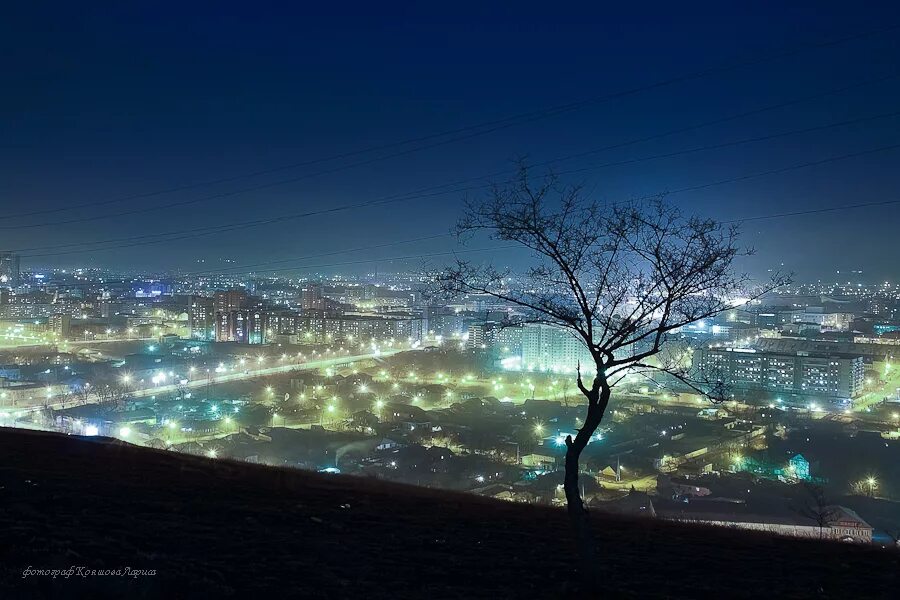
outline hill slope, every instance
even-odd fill
[[[87,440],[40,432],[0,429],[0,529],[0,597],[45,597],[94,593],[133,597],[222,597],[269,593],[275,597],[456,598],[548,597],[573,588],[572,544],[563,510],[508,504],[475,497],[354,478],[269,468],[144,449],[109,440]],[[727,530],[690,527],[661,522],[623,520],[594,516],[604,562],[600,565],[604,597],[701,597],[715,593],[721,597],[890,597],[900,582],[900,554],[861,547],[783,539]],[[73,565],[96,569],[154,569],[156,576],[22,577],[23,569],[64,569]]]

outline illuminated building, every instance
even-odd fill
[[[300,328],[300,317],[296,312],[289,310],[278,310],[269,312],[269,321],[268,326],[273,335],[294,335],[298,333]]]
[[[423,323],[423,329],[428,335],[437,336],[441,336],[448,338],[455,336],[460,337],[467,332],[471,318],[469,314],[462,312],[443,306],[428,306],[422,311]]]
[[[201,296],[192,296],[190,300],[189,311],[189,316],[190,334],[193,339],[204,340],[211,340],[215,339],[215,299]]]
[[[322,284],[312,283],[303,287],[300,292],[300,306],[305,311],[309,310],[316,311],[325,310],[326,306],[324,291]]]
[[[215,319],[215,340],[219,342],[232,341],[242,341],[235,338],[235,332],[240,331],[243,339],[246,326],[245,316],[241,316],[239,328],[237,324],[239,319],[234,313],[250,309],[257,311],[261,309],[259,301],[253,298],[245,291],[241,289],[232,289],[230,290],[216,292],[214,299]]]
[[[840,399],[853,398],[862,391],[864,376],[863,358],[859,356],[851,357],[800,352],[793,354],[782,354],[747,348],[702,348],[695,355],[696,366],[708,377],[739,389],[752,389]]]
[[[808,461],[801,454],[797,454],[790,459],[788,469],[791,474],[798,479],[809,480],[810,478],[810,466]]]
[[[4,287],[17,288],[20,284],[20,256],[11,252],[0,252],[0,286]]]
[[[521,355],[524,327],[520,325],[512,325],[508,326],[504,326],[498,333],[496,337],[495,344],[499,348],[500,356]]]
[[[368,342],[374,339],[380,341],[393,339],[406,341],[411,340],[416,341],[421,339],[422,331],[422,318],[407,314],[381,314],[355,313],[340,315],[330,315],[326,313],[310,311],[297,317],[297,343],[318,343],[351,339],[359,343]]]
[[[70,335],[71,325],[71,316],[67,314],[53,314],[48,317],[48,322],[49,330],[64,339]]]
[[[521,365],[524,370],[535,371],[572,372],[577,368],[578,361],[586,365],[593,365],[593,360],[585,345],[568,330],[554,325],[530,323],[523,325],[521,337],[522,358]]]
[[[471,349],[484,349],[493,345],[497,338],[502,327],[500,323],[492,321],[471,324],[468,328],[467,348]]]
[[[249,303],[249,296],[247,292],[241,289],[233,289],[224,291],[217,291],[215,295],[215,313],[226,313],[235,310],[246,308]]]
[[[227,341],[245,344],[263,344],[267,342],[268,320],[268,314],[264,311],[252,309],[231,310],[226,313],[217,313],[217,341]]]

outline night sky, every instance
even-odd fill
[[[617,201],[900,144],[900,116],[883,116],[900,110],[900,30],[872,31],[900,23],[897,3],[775,2],[641,3],[632,7],[517,2],[492,10],[475,3],[366,4],[330,3],[328,14],[289,3],[17,3],[5,3],[0,23],[0,250],[21,250],[25,267],[90,266],[196,269],[297,258],[308,260],[272,266],[314,265],[441,252],[459,247],[446,233],[460,212],[462,191],[197,236],[192,231],[367,202],[459,180],[480,180],[508,169],[518,156],[538,163],[807,97],[819,97],[735,120],[554,164],[563,171],[850,121],[854,123],[706,151],[587,170],[564,176],[601,198]],[[758,274],[782,262],[801,279],[842,279],[835,270],[864,269],[872,281],[898,277],[900,204],[746,222],[744,239],[759,250],[748,267]],[[899,147],[670,196],[686,210],[729,220],[848,204],[900,200]],[[484,128],[358,154],[350,153],[643,87],[720,66],[785,53],[789,56],[710,74],[506,126],[480,136]],[[441,262],[435,257],[377,264],[382,271]],[[520,267],[524,255],[505,251],[492,254],[494,262]],[[139,244],[167,232],[181,232],[165,243]],[[372,262],[326,269],[367,272]],[[113,239],[106,245],[51,247]],[[855,39],[825,46],[819,44],[868,32]],[[379,245],[343,255],[334,252]]]

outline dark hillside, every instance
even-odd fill
[[[509,504],[469,496],[353,478],[270,468],[144,449],[109,440],[87,440],[40,432],[0,429],[0,541],[0,598],[71,597],[213,597],[504,598],[557,597],[575,581],[568,561],[573,555],[566,517],[561,510]],[[894,597],[900,583],[900,554],[872,548],[791,540],[724,530],[594,516],[604,564],[598,565],[604,584],[599,597],[820,597],[825,598]],[[94,569],[154,569],[157,575],[132,579],[116,576],[74,577],[22,576],[24,569],[64,569],[74,565]]]

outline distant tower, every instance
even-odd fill
[[[20,285],[20,255],[10,252],[4,251],[0,253],[0,287],[8,287],[15,288]]]
[[[247,308],[249,301],[249,296],[244,290],[237,289],[216,292],[214,299],[215,318],[216,322],[215,329],[215,340],[219,342],[228,341],[234,341],[233,334],[229,325],[231,321],[231,313]]]

